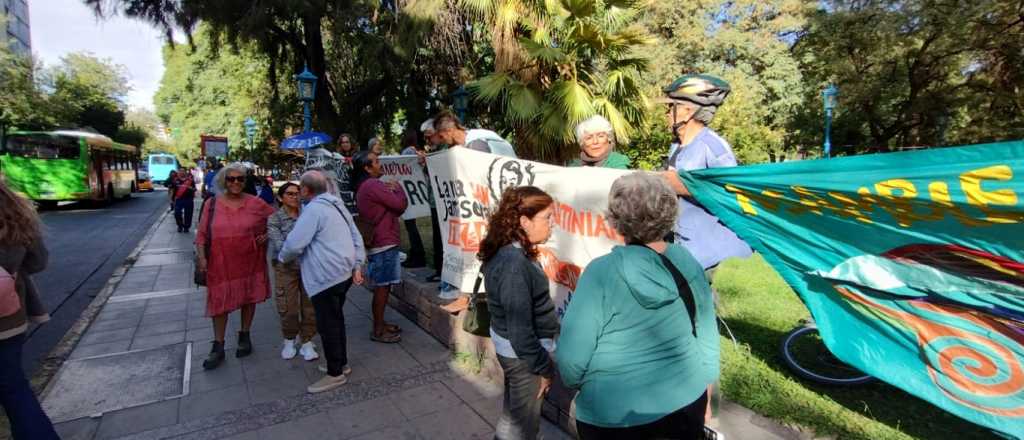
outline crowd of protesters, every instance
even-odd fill
[[[538,187],[526,186],[506,189],[488,219],[488,230],[479,250],[490,318],[490,338],[504,377],[503,407],[494,436],[499,439],[537,439],[542,398],[555,380],[576,391],[576,429],[583,439],[703,438],[709,392],[719,373],[719,349],[711,275],[724,258],[749,255],[752,250],[693,200],[676,171],[737,165],[729,144],[707,126],[729,92],[727,83],[706,75],[685,75],[665,88],[666,119],[675,141],[668,150],[664,173],[635,172],[616,179],[608,196],[608,220],[626,242],[592,261],[585,269],[560,323],[550,295],[548,279],[538,261],[538,246],[551,237],[554,199]],[[351,213],[326,173],[312,169],[274,191],[273,181],[257,178],[251,166],[211,162],[204,175],[184,168],[172,174],[166,184],[179,233],[189,233],[199,181],[203,202],[195,232],[196,268],[207,288],[206,315],[213,320],[214,340],[203,368],[211,371],[224,363],[228,314],[240,310],[241,324],[233,354],[240,358],[254,353],[251,330],[257,304],[274,296],[281,323],[283,359],[320,359],[313,337],[320,334],[325,375],[306,389],[313,394],[344,386],[351,372],[343,307],[353,284],[372,289],[373,342],[400,342],[402,328],[385,320],[385,308],[393,286],[402,282],[399,219],[409,205],[401,185],[381,180],[384,142],[372,137],[363,151],[350,134],[341,134],[336,149],[348,164],[357,210]],[[45,268],[47,258],[34,209],[0,183],[0,316],[0,396],[15,438],[56,438],[20,369],[20,352],[27,321],[47,319],[29,275]],[[422,144],[416,130],[408,129],[402,141],[403,154],[417,155],[426,172],[425,155],[451,147],[516,157],[513,145],[491,130],[466,128],[452,112],[441,112],[421,125]],[[567,166],[628,169],[631,161],[619,151],[612,123],[595,115],[574,127],[580,155]],[[424,267],[426,255],[415,220],[404,222],[412,243],[406,267]],[[433,274],[428,281],[439,281],[443,258],[437,212],[431,204]],[[465,309],[469,299],[463,294],[444,307],[455,314]]]
[[[490,316],[490,337],[504,376],[503,409],[494,434],[498,439],[532,439],[538,437],[541,401],[554,380],[576,391],[576,424],[580,438],[702,438],[711,388],[720,371],[714,294],[709,284],[716,265],[727,257],[749,255],[751,249],[705,210],[699,209],[675,171],[736,165],[730,146],[707,126],[729,91],[727,85],[713,77],[688,74],[665,89],[666,118],[676,142],[668,149],[664,174],[638,172],[616,179],[609,194],[608,219],[626,243],[591,262],[582,274],[572,302],[560,323],[550,296],[548,279],[539,265],[537,247],[551,236],[554,199],[539,188],[527,186],[505,190],[491,215],[479,254]],[[337,150],[348,163],[357,212],[351,212],[331,190],[331,180],[318,171],[306,171],[299,184],[287,183],[277,190],[277,211],[247,192],[265,198],[271,184],[254,181],[244,168],[230,165],[217,175],[221,196],[204,208],[196,240],[201,266],[208,270],[208,314],[214,319],[216,340],[204,368],[216,368],[224,358],[224,323],[229,312],[242,309],[242,327],[235,356],[251,354],[250,329],[254,304],[269,298],[263,254],[269,249],[276,281],[275,294],[284,340],[281,357],[288,360],[300,353],[306,361],[319,358],[312,340],[319,332],[326,361],[323,378],[307,388],[310,393],[323,392],[345,384],[350,372],[343,309],[349,287],[361,284],[372,290],[373,341],[390,344],[401,340],[401,328],[383,318],[391,287],[402,282],[401,267],[422,267],[427,261],[415,220],[404,222],[412,244],[406,264],[400,263],[400,218],[409,204],[401,185],[381,180],[383,141],[373,137],[362,150],[350,134],[338,138]],[[515,157],[514,147],[493,131],[466,128],[454,114],[445,111],[420,125],[423,147],[412,129],[402,139],[403,154],[418,156],[425,172],[425,155],[452,147]],[[619,151],[613,125],[597,114],[574,127],[580,154],[566,166],[629,169],[631,160]],[[434,273],[429,281],[439,281],[442,253],[437,212],[431,207]],[[467,308],[469,297],[461,295],[444,307],[455,314]],[[678,215],[682,210],[703,215]],[[188,178],[176,184],[188,188]]]

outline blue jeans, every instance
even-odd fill
[[[7,339],[0,340],[0,400],[9,421],[11,430],[14,440],[30,439],[35,440],[42,440],[59,439],[48,416],[43,411],[24,374],[21,363],[22,349],[25,340],[24,335],[18,335]]]
[[[179,228],[182,228],[187,230],[191,228],[192,224],[194,207],[194,199],[190,198],[183,198],[175,201],[174,208],[174,217]]]

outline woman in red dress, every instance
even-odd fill
[[[222,190],[221,194],[205,203],[197,230],[196,243],[199,270],[207,272],[207,315],[213,319],[215,338],[209,357],[203,363],[204,370],[214,369],[224,361],[224,342],[228,313],[241,308],[241,329],[239,333],[236,357],[243,357],[252,353],[252,345],[249,333],[255,312],[255,305],[269,298],[270,291],[266,259],[266,223],[274,209],[257,197],[244,193],[246,168],[238,163],[223,168],[216,177],[217,184]],[[207,227],[212,218],[212,228]]]

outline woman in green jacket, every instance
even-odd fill
[[[580,389],[576,399],[577,429],[582,439],[633,438],[699,439],[703,432],[708,388],[719,376],[719,340],[712,294],[701,266],[685,248],[661,240],[673,226],[677,213],[676,195],[658,175],[639,172],[621,177],[613,183],[609,196],[608,218],[629,244],[615,247],[611,253],[593,260],[583,272],[563,319],[556,357],[562,381],[569,387]]]
[[[615,151],[616,141],[614,131],[609,121],[600,115],[595,115],[577,124],[575,131],[576,138],[580,146],[580,156],[569,163],[570,167],[588,166],[619,169],[628,169],[630,164],[629,157]]]

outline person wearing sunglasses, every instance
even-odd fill
[[[238,335],[236,357],[248,356],[253,350],[250,333],[256,305],[268,299],[270,292],[266,260],[267,219],[275,210],[257,197],[243,192],[247,178],[245,165],[234,163],[220,170],[215,180],[221,190],[220,195],[210,199],[204,205],[195,240],[198,270],[206,272],[207,292],[207,316],[213,319],[215,339],[208,359],[202,363],[206,370],[217,368],[225,359],[224,340],[229,312],[241,309],[241,330]]]
[[[302,284],[299,262],[281,263],[274,258],[272,262],[275,278],[274,289],[276,305],[281,321],[281,328],[284,339],[281,356],[285,360],[293,358],[300,353],[307,362],[320,358],[312,339],[316,334],[316,324],[314,307]],[[277,192],[280,208],[269,218],[267,231],[268,241],[268,251],[275,256],[279,253],[287,236],[293,229],[301,211],[300,186],[294,183],[288,182],[281,186]],[[296,350],[296,344],[300,345],[300,350]]]

